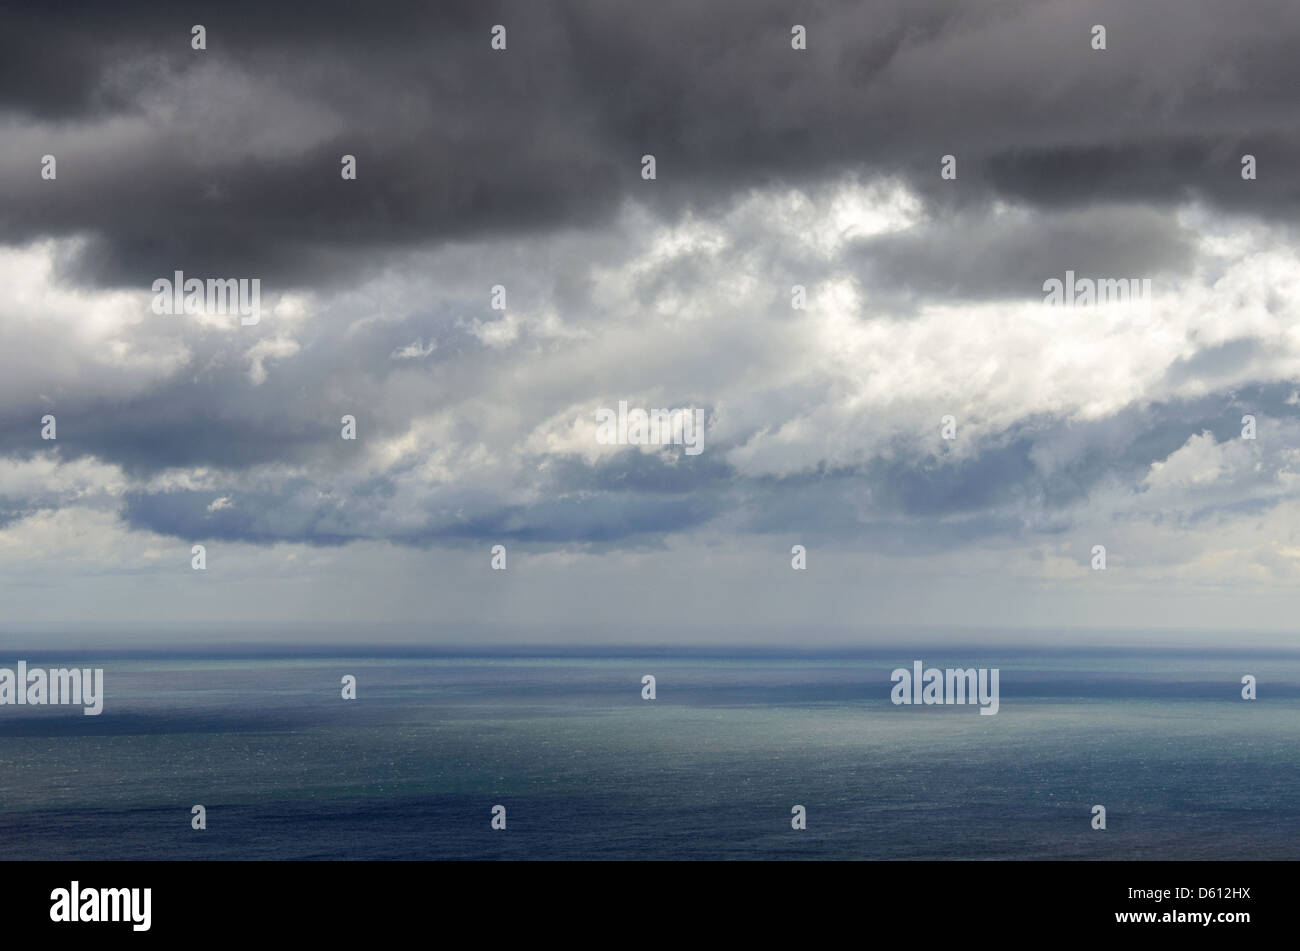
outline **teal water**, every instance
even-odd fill
[[[104,656],[13,653],[0,666],[102,666],[105,670],[105,713],[87,718],[77,708],[0,706],[0,857],[8,859],[852,858],[871,859],[1181,859],[1300,858],[1300,656],[1276,654],[1235,656],[1149,652],[1003,653],[945,648],[834,655],[656,656]],[[1000,667],[1000,713],[981,717],[976,706],[893,706],[888,672],[917,658],[932,666]],[[1247,672],[1259,678],[1259,700],[1240,699],[1240,677]],[[340,699],[340,677],[357,676],[358,700]],[[207,807],[207,830],[189,828],[193,804]],[[1107,806],[1107,830],[1090,828],[1092,805]],[[791,830],[791,806],[806,806],[808,829]],[[641,676],[657,677],[657,700],[641,700]],[[491,807],[506,805],[507,830],[491,830]]]

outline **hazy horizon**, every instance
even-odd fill
[[[302,624],[218,626],[177,623],[136,627],[92,627],[51,624],[0,628],[0,651],[39,650],[60,653],[83,651],[168,652],[231,652],[338,650],[361,655],[368,650],[472,652],[478,650],[508,654],[555,651],[560,654],[662,652],[667,654],[760,652],[785,655],[879,653],[908,649],[1036,649],[1048,652],[1179,652],[1209,656],[1300,654],[1293,631],[1238,631],[1229,636],[1216,629],[1168,628],[1100,629],[1068,628],[900,627],[793,633],[779,629],[753,629],[728,637],[709,637],[708,632],[666,631],[661,627],[623,628],[618,640],[609,640],[607,631],[535,627],[516,633],[475,630],[434,632],[410,627]]]

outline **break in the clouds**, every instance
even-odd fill
[[[595,639],[656,636],[644,612],[661,604],[675,636],[792,638],[902,624],[1282,627],[1300,564],[1300,129],[1295,102],[1300,9],[1288,3],[1170,3],[784,3],[317,5],[120,5],[75,15],[10,3],[0,53],[0,580],[12,621],[336,620]],[[261,319],[154,313],[152,283],[185,276],[260,280]],[[702,410],[704,447],[611,444],[597,437],[597,410],[628,405]],[[1148,280],[1146,306],[1046,307],[1042,284],[1067,276]],[[190,545],[207,546],[208,571],[190,571]],[[488,568],[494,544],[511,552],[506,573]],[[806,573],[789,567],[794,544],[809,549]],[[792,25],[807,28],[807,50],[791,48]],[[1107,571],[1092,570],[1094,545],[1107,547]],[[191,48],[192,25],[205,25],[206,50]],[[356,156],[356,180],[340,175],[343,155]],[[1092,46],[1093,24],[1106,25],[1106,50]]]

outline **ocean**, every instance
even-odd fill
[[[0,853],[4,859],[962,859],[1300,859],[1300,653],[1154,650],[1039,651],[947,647],[834,652],[582,652],[292,650],[191,654],[7,651],[0,665],[103,667],[105,698],[101,716],[84,716],[80,707],[0,706]],[[978,705],[910,706],[890,703],[890,671],[919,659],[935,667],[996,667],[1001,671],[999,712],[980,716]],[[1258,678],[1258,700],[1240,698],[1244,674]],[[357,700],[341,699],[342,676],[357,678]],[[806,830],[791,829],[793,806],[806,808]],[[645,674],[656,677],[656,699],[641,699]],[[206,830],[190,828],[195,804],[206,810]],[[506,829],[491,828],[495,805],[505,806]],[[1106,829],[1092,829],[1092,809],[1106,808]]]

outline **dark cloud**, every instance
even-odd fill
[[[1194,260],[1194,235],[1171,215],[1144,208],[1116,205],[1070,210],[1054,214],[998,214],[987,208],[968,208],[954,216],[902,232],[858,240],[854,252],[862,262],[862,273],[893,297],[931,301],[937,298],[1042,298],[1045,279],[1062,279],[1068,269],[1081,278],[1118,277],[1157,278],[1162,274],[1184,270]]]
[[[941,211],[998,196],[1051,208],[1121,200],[1158,204],[1196,195],[1247,213],[1294,218],[1300,198],[1300,127],[1294,120],[1300,7],[1283,0],[1253,4],[1247,17],[1234,2],[1102,3],[1076,8],[1054,3],[811,3],[794,10],[774,0],[669,1],[649,6],[636,3],[322,3],[124,4],[59,11],[37,4],[8,4],[0,52],[0,104],[11,124],[38,122],[61,142],[57,185],[38,181],[39,136],[22,138],[31,154],[10,152],[0,190],[0,241],[85,233],[94,239],[70,274],[107,285],[141,285],[174,268],[313,286],[354,276],[393,250],[484,234],[529,233],[602,222],[633,195],[669,215],[685,207],[707,208],[757,185],[818,182],[851,170],[902,176]],[[341,153],[358,155],[360,180],[344,183],[337,174]],[[1238,162],[1246,150],[1259,157],[1260,180],[1242,182]],[[657,155],[659,181],[641,182],[638,159],[645,151]],[[809,28],[809,50],[791,51],[788,31],[795,20]],[[509,51],[489,50],[489,28],[499,22],[509,29]],[[1087,45],[1092,23],[1106,24],[1110,48],[1100,53]],[[939,181],[939,156],[958,155],[958,182]],[[208,51],[189,49],[190,24],[208,27]],[[299,123],[285,148],[264,144],[285,123]],[[105,119],[136,120],[111,133]]]
[[[1300,404],[1290,401],[1292,388],[1275,384],[1174,403],[1134,407],[1096,421],[1032,418],[985,439],[981,450],[962,456],[927,453],[901,440],[890,453],[854,466],[821,469],[785,478],[743,478],[718,457],[647,453],[629,449],[590,464],[572,455],[551,458],[519,487],[538,501],[504,504],[498,495],[467,484],[431,488],[413,501],[398,496],[400,471],[349,483],[344,465],[330,468],[331,476],[289,477],[270,489],[247,489],[233,476],[227,486],[204,492],[181,490],[127,493],[124,518],[134,527],[191,540],[296,541],[328,546],[369,537],[417,546],[493,539],[505,542],[578,544],[598,548],[643,544],[666,533],[700,529],[715,520],[734,517],[741,532],[794,533],[806,539],[854,539],[898,553],[932,552],[988,538],[1020,538],[1032,532],[1060,533],[1069,525],[1067,510],[1108,481],[1135,493],[1152,467],[1186,444],[1189,434],[1208,432],[1221,444],[1240,436],[1242,412],[1256,414],[1263,425],[1300,421]],[[1247,499],[1207,508],[1201,519],[1216,511],[1257,511],[1260,502]],[[1258,476],[1267,482],[1276,467],[1270,463]],[[226,497],[231,504],[212,510],[216,497]]]
[[[188,491],[128,494],[122,515],[132,527],[192,541],[214,540],[265,543],[289,541],[328,546],[369,538],[384,538],[399,544],[424,547],[436,544],[490,540],[496,542],[551,543],[625,547],[639,543],[657,544],[665,533],[694,530],[721,512],[720,500],[705,493],[671,497],[633,493],[560,495],[533,504],[495,505],[479,500],[478,511],[471,510],[473,493],[458,492],[455,498],[411,514],[407,527],[393,525],[391,518],[374,519],[375,509],[353,495],[329,496],[297,479],[278,493],[235,493],[230,507],[212,511],[213,494]]]

